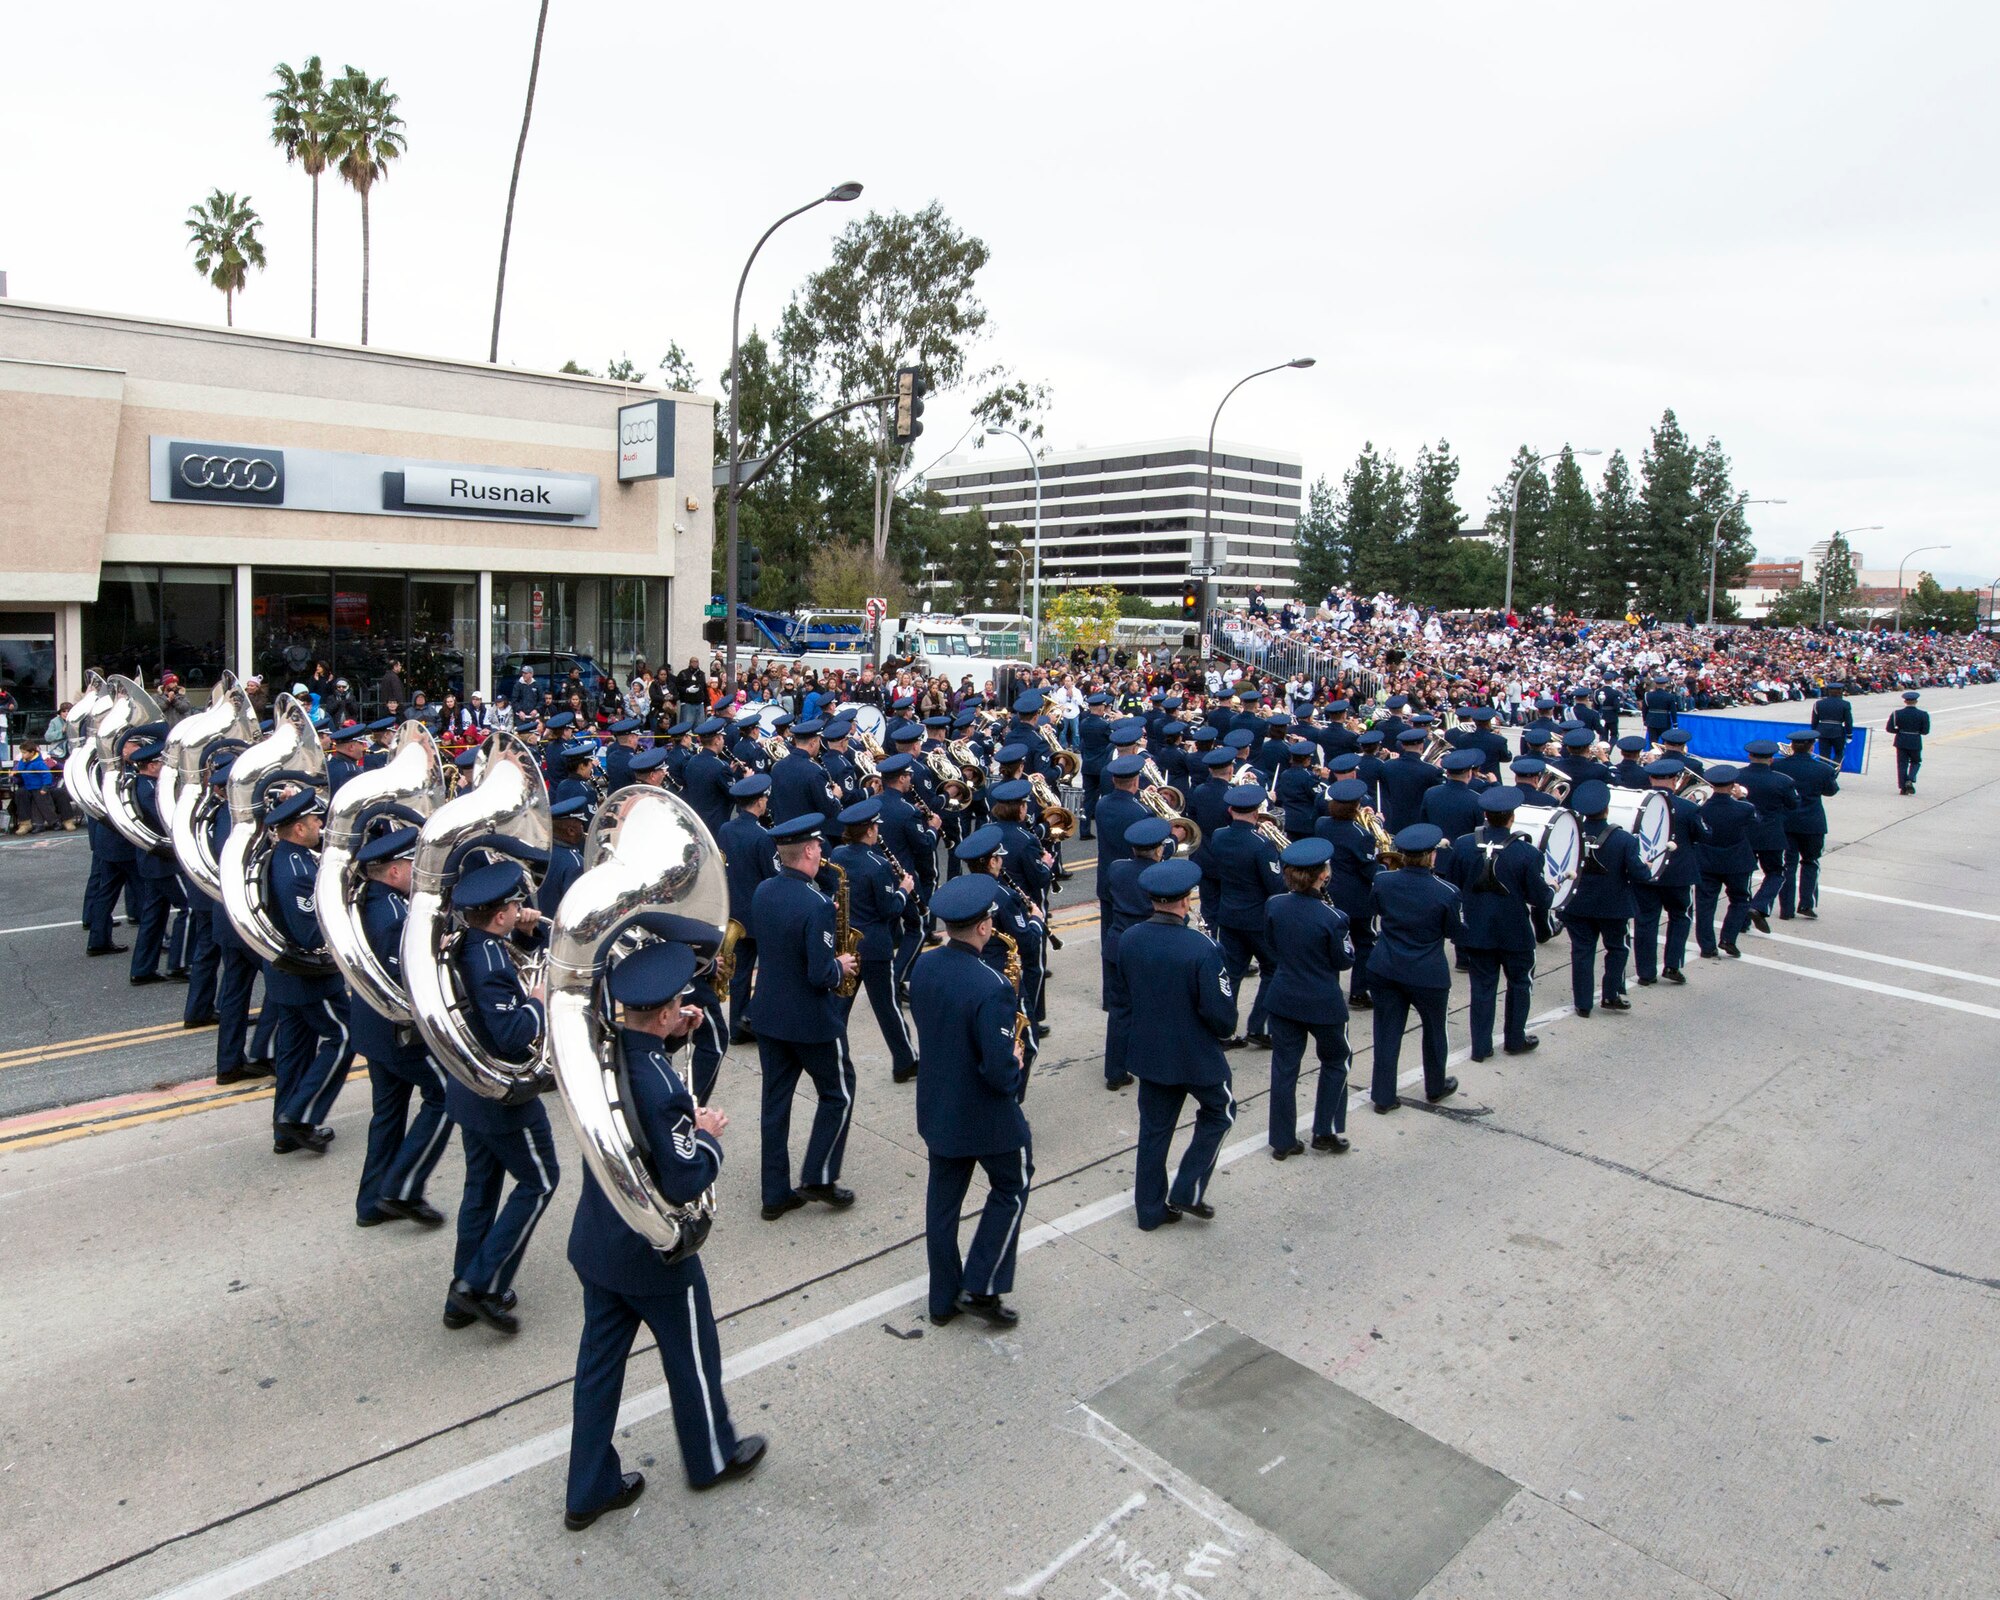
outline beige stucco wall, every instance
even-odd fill
[[[0,598],[51,602],[95,600],[100,562],[123,561],[247,566],[338,565],[460,572],[527,570],[669,578],[668,657],[698,648],[714,535],[711,500],[713,400],[677,394],[675,477],[621,486],[616,479],[616,407],[669,391],[195,325],[170,324],[0,300]],[[283,448],[334,450],[596,474],[602,524],[596,529],[151,501],[149,438],[154,435]]]

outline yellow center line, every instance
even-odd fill
[[[106,1052],[162,1041],[179,1035],[198,1036],[214,1029],[213,1023],[189,1030],[177,1020],[143,1028],[83,1037],[0,1053],[0,1070],[42,1064],[100,1052]],[[252,1010],[248,1018],[253,1025],[260,1013]]]
[[[217,1085],[207,1079],[185,1087],[181,1098],[150,1098],[142,1103],[118,1110],[79,1116],[74,1121],[29,1126],[9,1135],[0,1123],[0,1151],[27,1150],[213,1110],[271,1100],[275,1095],[275,1084],[267,1078],[255,1086],[239,1089]],[[366,1077],[365,1065],[351,1068],[347,1083]],[[198,1091],[192,1095],[184,1094],[187,1087]]]

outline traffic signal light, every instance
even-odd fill
[[[745,600],[754,600],[758,592],[762,566],[760,553],[755,547],[744,545],[739,551],[739,597]]]
[[[1181,599],[1181,615],[1184,620],[1192,621],[1198,618],[1200,606],[1201,582],[1191,578],[1184,581]]]
[[[904,368],[897,371],[895,393],[894,440],[900,446],[910,445],[923,431],[922,417],[927,384],[921,370],[913,368]]]

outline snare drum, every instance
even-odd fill
[[[1544,876],[1552,892],[1554,910],[1560,910],[1573,892],[1581,865],[1581,832],[1576,816],[1562,807],[1523,807],[1516,812],[1511,831],[1516,836],[1527,840],[1541,850]]]
[[[1672,828],[1671,810],[1663,793],[1649,789],[1613,788],[1608,812],[1609,821],[1633,835],[1639,844],[1642,859],[1649,871],[1656,872],[1669,854]]]

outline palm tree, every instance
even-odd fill
[[[312,183],[311,290],[309,333],[317,337],[317,263],[319,219],[319,179],[328,164],[333,131],[321,58],[313,54],[297,70],[281,62],[274,70],[279,86],[264,97],[272,104],[272,140],[284,152],[287,162],[300,164]]]
[[[370,192],[375,183],[386,180],[389,163],[405,152],[404,121],[395,111],[399,96],[386,90],[386,78],[371,79],[350,64],[335,83],[328,98],[333,120],[333,143],[328,156],[346,182],[358,192],[361,203],[363,259],[361,343],[367,344],[370,270]]]
[[[497,364],[497,352],[507,259],[515,201],[532,111],[544,34],[550,0],[541,0],[540,10],[526,95],[523,122],[514,161],[505,216],[497,282],[494,316],[488,362]]]
[[[261,223],[246,194],[241,198],[217,189],[203,202],[191,207],[186,223],[190,233],[196,268],[214,287],[225,293],[226,321],[233,327],[233,295],[245,288],[249,267],[265,267],[265,252],[256,232]]]

